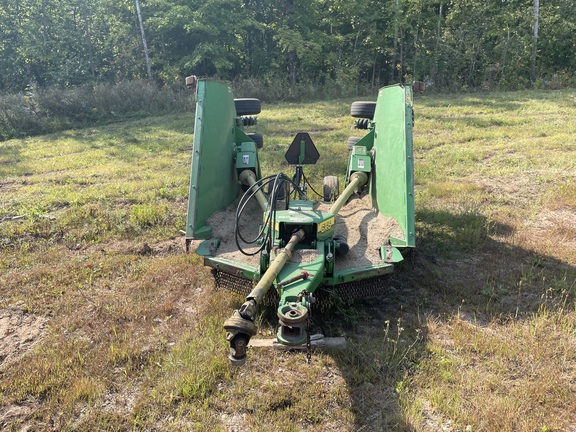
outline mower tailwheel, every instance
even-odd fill
[[[339,192],[339,181],[337,176],[325,176],[323,184],[323,197],[324,201],[329,202],[334,202],[338,198]]]
[[[251,98],[240,98],[238,99],[234,99],[235,109],[236,107],[236,113],[238,116],[255,115],[261,113],[261,103],[259,99]]]
[[[354,146],[362,139],[362,137],[352,136],[350,136],[347,140],[347,144],[348,150],[350,150],[351,151]]]
[[[257,148],[260,149],[264,148],[263,147],[263,137],[261,134],[257,133],[248,133],[247,136],[252,139],[255,143]]]
[[[366,118],[372,120],[374,117],[376,105],[376,102],[366,101],[357,101],[352,103],[351,108],[351,116],[355,118]]]

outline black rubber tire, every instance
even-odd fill
[[[350,150],[351,151],[354,146],[363,138],[361,137],[352,136],[348,138],[347,143],[348,150]]]
[[[323,197],[324,201],[329,202],[334,202],[337,198],[339,194],[339,181],[337,176],[325,176],[323,183]]]
[[[253,115],[259,114],[261,111],[261,103],[259,99],[251,98],[242,98],[238,99],[234,99],[235,109],[236,107],[236,113],[238,116]]]
[[[357,118],[367,118],[371,120],[375,117],[374,116],[376,106],[376,102],[366,101],[357,101],[352,103],[350,112],[352,117]]]
[[[261,134],[257,133],[248,133],[247,136],[253,140],[256,144],[256,147],[259,149],[263,148],[263,137]]]
[[[349,246],[345,237],[340,235],[337,236],[334,236],[334,240],[337,244],[338,242],[338,246],[335,250],[337,255],[340,256],[345,256],[349,251]]]

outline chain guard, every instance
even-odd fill
[[[215,279],[215,283],[216,289],[225,289],[239,295],[244,298],[249,295],[253,288],[253,281],[239,276],[233,275],[217,270],[213,270],[213,274]],[[265,296],[262,303],[266,306],[272,306],[277,305],[280,300],[280,297],[275,289],[270,289]]]
[[[377,276],[377,277],[354,281],[341,284],[332,287],[322,286],[313,294],[317,298],[321,311],[328,308],[339,302],[349,302],[361,298],[375,297],[386,293],[387,280],[387,276]],[[215,281],[216,289],[224,289],[245,297],[252,291],[253,285],[253,281],[242,277],[233,275],[217,270],[213,270]],[[277,305],[280,299],[278,292],[274,289],[270,289],[264,298],[263,304],[267,306],[272,306]]]

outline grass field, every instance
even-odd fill
[[[576,419],[576,92],[528,92],[422,96],[415,100],[415,165],[418,244],[414,262],[392,275],[381,298],[337,305],[321,315],[328,336],[347,336],[347,351],[314,355],[308,366],[304,355],[253,349],[244,368],[229,367],[222,323],[243,299],[214,289],[213,278],[197,256],[185,253],[181,231],[185,224],[192,137],[192,114],[159,117],[0,143],[0,427],[9,430],[47,430],[414,431],[575,431]],[[347,136],[354,134],[348,100],[264,106],[257,129],[265,138],[261,160],[264,173],[290,172],[282,157],[295,132],[310,131],[321,155],[319,163],[306,174],[319,189],[323,175],[344,174]],[[263,312],[260,337],[272,337],[275,324]]]

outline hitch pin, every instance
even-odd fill
[[[302,271],[300,274],[293,277],[285,280],[277,284],[277,288],[281,288],[293,282],[300,280],[305,280],[309,278],[307,277],[313,277],[314,275],[309,273],[306,271]]]

